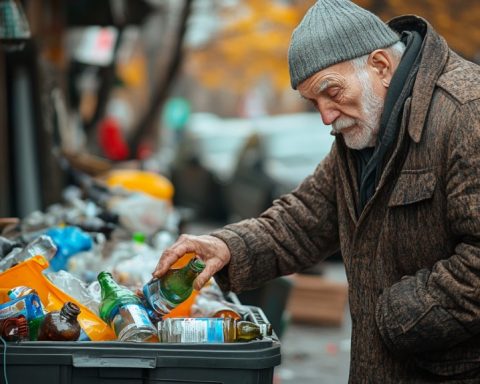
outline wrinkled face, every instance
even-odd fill
[[[383,85],[374,68],[370,68],[367,64],[364,69],[356,70],[350,62],[343,62],[332,66],[316,73],[298,86],[298,90],[302,97],[312,102],[320,113],[324,123],[333,127],[332,134],[342,134],[347,147],[354,149],[361,149],[375,146],[379,128],[379,124],[385,97],[388,86]]]

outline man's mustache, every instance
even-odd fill
[[[340,118],[335,121],[332,125],[332,129],[331,134],[334,135],[341,133],[341,130],[348,128],[356,124],[357,124],[357,120],[352,118],[344,117],[346,118]]]

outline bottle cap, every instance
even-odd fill
[[[132,240],[137,243],[145,243],[146,238],[144,233],[140,232],[134,232],[132,236]]]

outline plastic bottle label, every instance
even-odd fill
[[[154,280],[154,281],[145,285],[143,289],[143,293],[147,301],[152,308],[158,313],[162,315],[167,314],[175,307],[172,303],[168,302],[163,296],[160,289],[160,284],[159,280]]]
[[[117,336],[118,340],[122,340],[126,333],[133,328],[139,328],[143,329],[148,328],[154,329],[152,324],[148,317],[145,309],[138,305],[134,304],[128,304],[120,307],[118,313],[114,317],[111,322],[111,326],[114,330]]]
[[[32,293],[27,295],[0,305],[0,320],[2,320],[11,317],[16,317],[22,315],[28,319],[26,320],[31,320],[40,317],[44,316],[44,311],[42,303],[40,299],[37,294]]]
[[[209,343],[224,343],[223,321],[220,319],[206,319],[194,318],[192,319],[184,319],[183,328],[181,335],[181,342],[186,343],[192,342]]]

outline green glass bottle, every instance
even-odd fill
[[[100,284],[102,301],[99,310],[101,318],[110,325],[115,332],[118,340],[124,341],[147,342],[154,342],[158,341],[157,333],[155,328],[151,322],[145,309],[142,305],[141,300],[132,292],[126,288],[117,284],[110,273],[106,272],[101,272],[98,276],[98,280]]]
[[[261,327],[253,322],[245,321],[240,321],[230,318],[167,318],[157,324],[158,328],[159,338],[161,342],[185,343],[220,343],[245,342],[262,338]]]
[[[198,275],[203,271],[205,265],[199,258],[192,258],[186,266],[180,269],[170,269],[162,278],[153,280],[143,287],[143,292],[145,299],[155,312],[163,316],[168,313],[179,304],[186,300],[191,294],[193,290],[193,282]]]
[[[39,330],[45,318],[45,315],[41,317],[33,318],[32,320],[28,321],[29,335],[29,339],[32,341],[37,341],[38,339]]]

